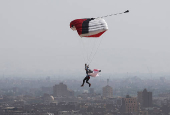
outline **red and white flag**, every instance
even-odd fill
[[[99,76],[99,72],[101,72],[101,70],[99,69],[95,69],[94,68],[93,73],[89,73],[87,74],[93,77]]]

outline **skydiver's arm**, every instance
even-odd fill
[[[87,68],[87,64],[85,64],[85,71]]]

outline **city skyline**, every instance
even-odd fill
[[[64,83],[59,81],[55,82],[49,77],[45,78],[47,79],[41,80],[32,80],[22,79],[18,80],[6,79],[1,79],[0,84],[3,89],[0,89],[0,114],[7,115],[11,115],[15,114],[20,115],[26,114],[31,115],[66,115],[82,115],[90,113],[92,115],[101,115],[105,114],[118,115],[168,115],[169,112],[170,114],[169,107],[170,102],[169,98],[170,94],[168,90],[170,81],[165,78],[161,77],[159,80],[155,79],[150,81],[151,80],[144,80],[144,81],[139,78],[135,77],[131,79],[118,79],[114,81],[107,80],[107,83],[104,84],[104,81],[98,81],[97,83],[93,83],[93,85],[98,85],[92,88],[84,88],[80,87],[81,91],[76,87],[69,87],[77,84],[73,81],[65,81]],[[99,88],[99,82],[102,85]],[[147,88],[143,87],[150,86]],[[163,88],[167,87],[167,89]],[[24,87],[21,86],[24,85]]]

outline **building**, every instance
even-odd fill
[[[103,94],[102,92],[103,97],[108,97],[109,98],[113,97],[113,91],[112,87],[107,85],[108,86],[103,87]]]
[[[109,79],[107,79],[107,86],[103,87],[102,96],[104,97],[108,97],[109,98],[113,97],[113,88],[112,87],[108,85]]]
[[[148,92],[145,88],[142,92],[138,92],[138,103],[140,103],[141,107],[152,107],[152,92]]]
[[[58,97],[63,97],[74,96],[74,92],[71,90],[69,90],[67,89],[67,85],[66,85],[62,83],[59,84],[54,86],[53,87],[53,96]]]
[[[128,95],[127,94],[126,98],[122,98],[122,105],[120,111],[122,114],[125,113],[133,113],[137,114],[138,112],[138,107],[137,98],[135,97],[131,97]]]

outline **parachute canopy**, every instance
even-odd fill
[[[80,37],[100,37],[104,32],[108,30],[108,26],[106,22],[103,18],[87,18],[85,19],[76,19],[71,22],[70,23],[70,28],[73,30],[77,30],[78,33]]]

